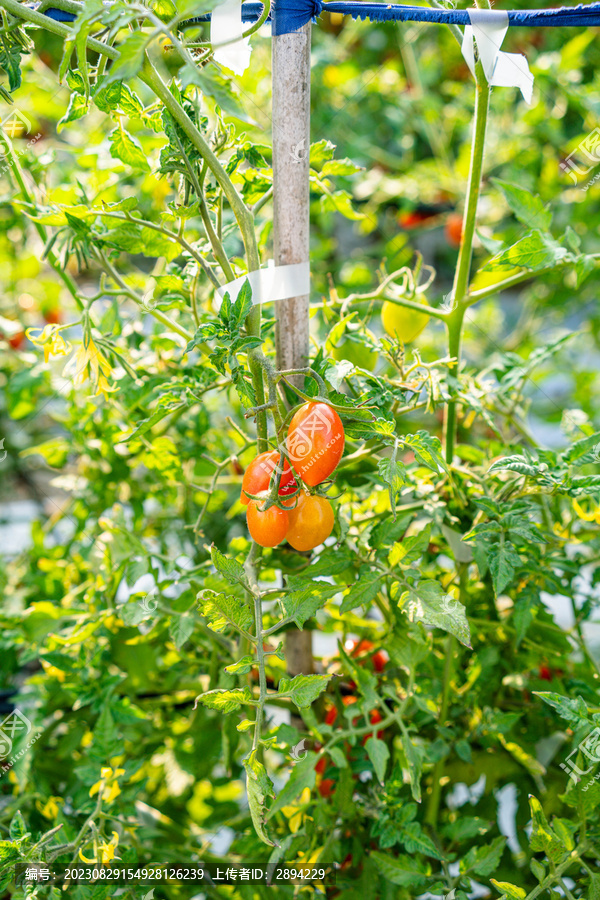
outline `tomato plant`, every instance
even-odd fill
[[[480,62],[473,81],[452,28],[418,28],[341,20],[313,27],[311,146],[296,147],[290,166],[306,162],[311,223],[310,350],[297,368],[281,366],[282,302],[261,304],[244,277],[273,259],[274,177],[270,109],[271,39],[251,23],[252,65],[236,78],[216,59],[201,6],[182,0],[111,4],[57,0],[58,18],[46,16],[47,6],[1,0],[0,93],[23,127],[0,129],[0,501],[0,736],[0,893],[55,899],[54,884],[17,885],[14,862],[94,866],[260,862],[337,862],[336,886],[214,884],[214,895],[386,898],[494,896],[592,898],[598,893],[598,657],[595,639],[600,550],[598,235],[598,184],[564,172],[569,156],[582,172],[594,159],[599,54],[594,29],[521,29],[505,39],[527,54],[536,81],[531,108],[509,87],[490,91]],[[188,887],[162,883],[156,891],[178,900]],[[97,881],[93,898],[114,896],[115,885]],[[127,884],[122,896],[146,896],[147,885]],[[89,885],[72,885],[75,900],[91,895]],[[7,737],[6,715],[24,726]]]

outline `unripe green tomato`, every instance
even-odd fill
[[[358,367],[369,371],[373,371],[377,363],[378,357],[377,351],[358,334],[346,332],[337,345],[333,347],[331,352],[333,357],[336,361],[347,361]],[[368,338],[374,342],[375,339],[371,332],[367,331],[366,334]]]
[[[408,343],[416,339],[425,328],[429,320],[429,316],[425,313],[421,314],[412,309],[398,305],[387,300],[383,305],[381,313],[382,324],[386,332],[390,337],[398,339],[404,343]]]

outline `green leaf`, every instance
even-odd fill
[[[388,760],[390,756],[389,750],[387,744],[382,740],[374,736],[370,736],[365,743],[365,748],[374,768],[377,779],[383,785]]]
[[[381,590],[385,583],[385,578],[376,572],[371,571],[368,566],[361,567],[361,569],[358,580],[353,585],[343,599],[340,609],[342,615],[351,610],[361,606],[367,611]]]
[[[554,832],[551,828],[547,820],[540,803],[534,796],[530,795],[529,799],[532,821],[532,831],[530,839],[530,847],[533,852],[540,851],[545,852],[549,859],[555,863],[560,861],[568,852],[563,843]]]
[[[217,689],[206,692],[198,696],[197,699],[208,708],[217,710],[226,714],[237,710],[244,705],[258,705],[258,701],[254,700],[249,687],[246,686],[242,689],[235,689],[229,690]]]
[[[149,38],[148,34],[142,31],[138,31],[129,35],[119,45],[120,57],[110,64],[105,84],[117,81],[131,81],[140,71],[144,61],[145,51]]]
[[[489,845],[474,847],[470,849],[461,861],[460,866],[461,873],[471,872],[484,877],[489,875],[497,870],[503,853],[506,842],[506,836],[499,836]]]
[[[590,875],[590,880],[588,894],[588,900],[600,900],[600,875],[595,874]]]
[[[577,729],[585,724],[593,727],[589,717],[586,703],[580,695],[574,699],[552,692],[543,692],[537,691],[533,693],[551,706],[565,719],[573,723]]]
[[[8,48],[0,43],[0,67],[7,73],[9,81],[9,88],[12,93],[21,86],[21,76],[20,62],[21,54],[26,52],[21,46],[15,45]]]
[[[346,158],[337,160],[333,159],[325,162],[320,171],[320,175],[325,177],[331,175],[349,175],[357,173],[364,170],[364,168],[355,164],[352,160]]]
[[[418,859],[408,856],[396,857],[372,850],[369,857],[385,880],[397,885],[409,887],[417,887],[423,885],[427,879],[425,867]]]
[[[418,560],[426,550],[430,542],[431,530],[431,523],[427,523],[425,527],[421,528],[415,533],[394,544],[388,556],[388,561],[390,568],[395,568],[396,566],[407,567]]]
[[[309,707],[326,688],[328,683],[332,676],[314,675],[298,675],[290,679],[286,677],[282,677],[279,682],[278,691],[278,696],[289,696],[296,705],[300,708],[304,708]]]
[[[449,472],[448,467],[443,455],[441,445],[440,439],[423,430],[414,434],[402,435],[402,443],[413,452],[418,463],[430,469],[436,473],[445,472]]]
[[[423,756],[423,750],[413,743],[409,734],[404,731],[402,733],[402,746],[408,765],[411,787],[411,791],[414,801],[421,802],[421,790],[420,781],[422,772]]]
[[[519,568],[521,564],[520,558],[512,543],[506,539],[503,541],[489,545],[488,550],[488,562],[496,594],[497,595],[501,594],[512,581],[515,574],[515,570]]]
[[[388,489],[392,511],[395,519],[396,511],[396,496],[404,485],[406,478],[406,466],[401,462],[388,458],[384,458],[378,461],[379,474],[383,482],[388,485]]]
[[[326,601],[340,591],[340,587],[331,585],[325,582],[312,582],[309,586],[292,592],[283,597],[282,603],[287,617],[291,618],[300,630],[304,623],[325,605]]]
[[[286,806],[292,803],[307,787],[311,789],[315,787],[316,777],[315,764],[316,756],[312,753],[308,753],[305,757],[297,762],[293,767],[290,776],[288,780],[278,795],[274,803],[271,807],[266,817],[267,821],[281,809]]]
[[[540,197],[532,194],[526,189],[492,177],[492,182],[500,187],[510,208],[520,222],[529,228],[537,228],[543,231],[548,231],[552,220],[552,214],[550,210],[546,209]]]
[[[141,420],[132,432],[116,441],[116,444],[127,442],[136,437],[140,437],[150,431],[154,426],[168,415],[186,406],[186,403],[168,402],[158,406],[156,410],[148,418]]]
[[[600,442],[600,432],[594,432],[594,433],[575,442],[560,455],[560,460],[566,464],[570,465],[591,453],[593,454]]]
[[[242,600],[230,594],[220,593],[205,589],[198,594],[201,614],[208,619],[209,627],[216,632],[223,632],[229,625],[242,632],[247,632],[253,624],[253,614],[249,606]]]
[[[252,656],[246,655],[236,662],[225,667],[225,671],[231,674],[237,674],[241,675],[246,674],[250,671],[255,663],[255,661]]]
[[[247,758],[243,761],[247,776],[247,793],[250,812],[253,824],[257,834],[264,843],[272,846],[276,846],[275,842],[270,839],[265,829],[265,818],[267,798],[275,796],[273,785],[269,778],[263,765],[257,758],[257,750],[253,750]]]
[[[12,841],[17,841],[29,834],[28,830],[21,812],[17,810],[12,819],[9,826],[9,835]]]
[[[123,162],[133,167],[149,171],[150,167],[148,162],[147,157],[140,144],[121,126],[113,131],[109,136],[109,141],[111,145],[111,155],[119,159]]]
[[[88,113],[89,109],[89,101],[83,96],[78,93],[71,93],[68,108],[57,124],[57,131],[59,134],[66,123],[80,119]]]
[[[248,589],[248,585],[245,573],[242,565],[236,560],[222,554],[213,543],[211,547],[211,557],[213,564],[217,570],[225,579],[229,583],[233,585],[237,583],[241,584],[244,588]]]
[[[419,582],[418,588],[412,588],[401,595],[399,602],[400,609],[408,615],[410,621],[420,621],[427,625],[431,625],[442,629],[454,635],[461,643],[470,648],[471,644],[469,627],[464,606],[450,594],[446,594],[439,582],[429,581]]]
[[[179,70],[178,74],[184,91],[190,84],[198,87],[206,98],[210,98],[220,107],[222,111],[243,121],[247,122],[251,121],[233,93],[227,81],[212,70],[205,67],[201,69],[194,65],[186,64]]]
[[[20,854],[18,848],[15,844],[8,841],[0,840],[0,863],[3,865],[12,861],[20,859]]]
[[[526,896],[526,892],[524,889],[506,882],[499,882],[492,878],[491,882],[499,891],[503,892],[504,896],[510,900],[523,900]]]
[[[533,271],[559,264],[568,256],[568,251],[548,235],[538,230],[533,230],[499,255],[491,259],[481,271],[489,271],[497,269],[520,267],[529,269]]]
[[[406,824],[402,832],[401,840],[406,850],[412,855],[421,854],[432,857],[436,859],[443,859],[442,855],[433,842],[423,831],[419,822],[414,821]]]

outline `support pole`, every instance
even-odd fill
[[[310,60],[311,22],[296,32],[272,37],[273,148],[274,260],[276,266],[301,263],[309,260],[309,158],[310,136]],[[276,339],[277,365],[279,369],[303,368],[309,363],[309,295],[276,302]],[[286,651],[287,667],[289,675],[310,674],[313,668],[311,631],[292,630],[286,633]],[[304,376],[294,376],[301,387]]]

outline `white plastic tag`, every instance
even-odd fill
[[[249,38],[241,39],[244,29],[242,18],[241,0],[224,0],[212,11],[210,39],[215,50],[214,57],[218,63],[231,70],[238,75],[242,75],[249,65],[251,52]],[[236,39],[234,43],[226,43]]]
[[[222,299],[227,292],[232,302],[236,299],[244,283],[248,278],[252,291],[252,304],[256,305],[310,294],[310,266],[309,262],[276,267],[271,260],[267,267],[251,272],[232,281],[216,291]]]
[[[507,12],[503,10],[468,9],[471,25],[465,26],[462,48],[462,54],[473,75],[475,74],[475,65],[473,40],[475,39],[486,78],[491,86],[515,86],[519,88],[526,102],[531,105],[534,78],[530,71],[526,57],[520,54],[509,53],[499,50],[509,26]]]

